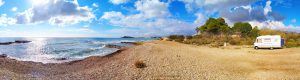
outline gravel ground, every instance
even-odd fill
[[[66,63],[56,64],[46,64],[30,62],[25,62],[4,58],[0,58],[0,80],[11,80],[9,79],[18,80],[28,79],[55,80],[126,80],[130,80],[134,79],[143,80],[154,79],[171,80],[175,79],[184,80],[257,80],[300,80],[300,48],[290,48],[270,50],[267,49],[257,50],[247,47],[235,46],[223,48],[212,48],[205,46],[198,46],[190,45],[167,41],[153,41],[151,42],[146,42],[141,45],[138,45],[115,53],[104,57],[90,57],[83,60]],[[133,65],[137,61],[142,61],[146,64],[146,68],[137,68]]]

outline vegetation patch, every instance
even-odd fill
[[[146,66],[146,65],[143,61],[139,60],[140,61],[136,61],[134,64],[136,68],[145,68]]]
[[[285,41],[285,47],[299,47],[300,45],[300,35],[299,33],[280,31],[281,30],[262,29],[258,29],[258,26],[252,27],[249,23],[245,22],[238,22],[233,25],[234,26],[229,26],[225,21],[225,19],[221,18],[209,18],[204,25],[201,26],[196,28],[196,30],[198,34],[193,36],[187,35],[186,36],[182,35],[172,35],[168,36],[168,40],[170,41],[174,41],[188,44],[201,45],[208,45],[211,47],[217,47],[224,46],[224,43],[228,43],[231,45],[253,45],[253,44],[258,36],[263,35],[280,35]]]

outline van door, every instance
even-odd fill
[[[255,44],[254,45],[260,48],[262,48],[262,39],[261,38],[257,38]]]
[[[284,39],[282,37],[281,42],[281,48],[285,47],[284,46]]]

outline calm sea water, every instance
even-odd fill
[[[28,40],[33,42],[27,43],[18,44],[4,45],[0,45],[0,54],[6,54],[11,58],[24,61],[30,61],[46,63],[57,63],[66,62],[70,61],[83,59],[90,56],[104,56],[114,52],[118,50],[119,49],[111,48],[106,48],[105,45],[110,44],[112,44],[124,46],[131,46],[128,44],[123,44],[120,42],[134,42],[147,41],[154,40],[154,38],[0,38],[0,42],[6,42],[18,40]],[[61,58],[66,58],[66,60],[60,60],[58,59],[63,59]]]

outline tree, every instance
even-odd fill
[[[249,34],[249,37],[254,38],[258,37],[260,34],[259,33],[260,31],[256,25],[251,31]]]
[[[225,25],[224,25],[220,27],[220,31],[226,34],[230,32],[231,32],[231,30],[229,26]]]
[[[209,18],[204,25],[201,26],[197,28],[196,29],[198,33],[199,31],[203,33],[204,32],[212,33],[213,34],[226,33],[230,31],[230,28],[227,24],[223,18],[216,18],[218,19],[213,18]]]
[[[252,26],[248,23],[238,22],[234,24],[233,28],[232,28],[234,32],[241,32],[242,34],[242,36],[247,36],[247,34],[249,34],[252,29]]]

